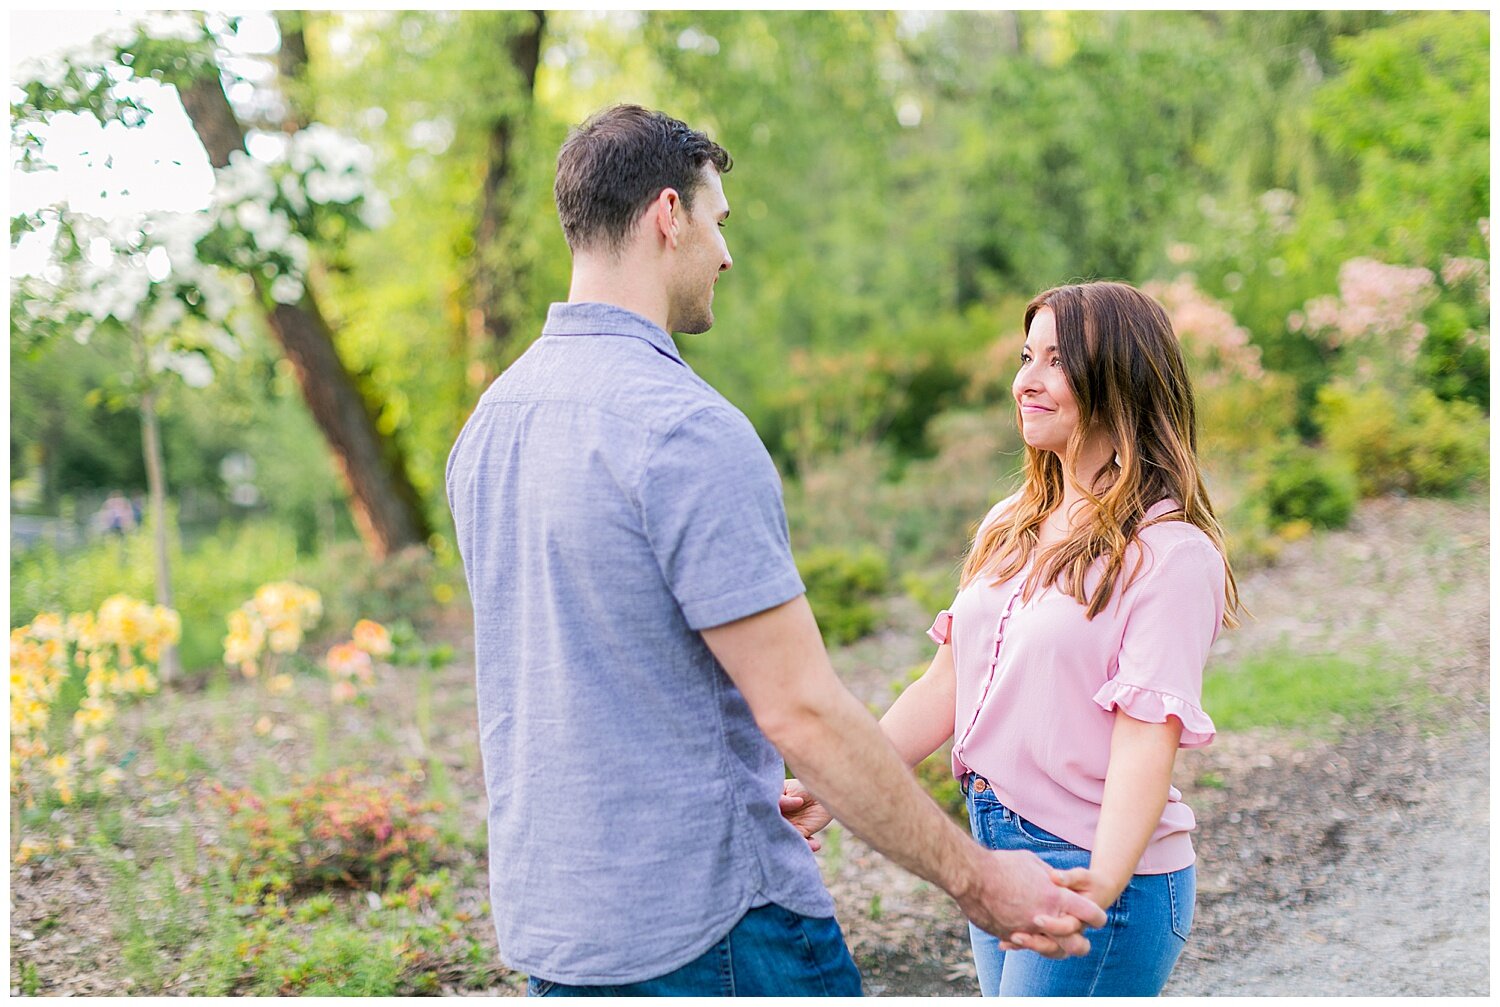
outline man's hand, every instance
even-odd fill
[[[824,806],[795,778],[785,781],[783,794],[779,801],[780,813],[796,827],[808,842],[813,853],[821,849],[821,842],[815,835],[832,821],[832,817]]]
[[[1090,944],[1081,932],[1085,927],[1100,927],[1107,921],[1104,910],[1085,897],[1053,882],[1053,871],[1035,854],[1024,851],[980,851],[973,885],[958,899],[961,909],[980,928],[1002,939],[1007,950],[1026,949],[1053,959],[1088,954]]]

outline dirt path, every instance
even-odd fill
[[[1214,745],[1180,758],[1176,782],[1197,814],[1200,895],[1193,937],[1166,990],[1167,995],[1483,995],[1489,993],[1488,503],[1390,500],[1366,504],[1351,529],[1293,544],[1277,565],[1242,578],[1242,593],[1258,619],[1216,646],[1216,661],[1265,652],[1379,654],[1410,671],[1429,701],[1394,711],[1357,730],[1333,728],[1322,738],[1301,732],[1222,733]],[[963,919],[946,896],[896,868],[851,837],[844,837],[823,867],[872,995],[972,995],[977,992]],[[859,695],[878,706],[889,704],[891,673],[922,659],[920,645],[888,633],[840,654],[840,671]]]

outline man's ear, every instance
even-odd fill
[[[676,249],[682,213],[680,194],[675,189],[668,187],[662,190],[653,202],[651,216],[653,227],[669,247]]]

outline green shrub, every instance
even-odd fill
[[[1261,462],[1261,492],[1267,505],[1269,522],[1272,528],[1280,528],[1298,520],[1321,528],[1341,528],[1348,524],[1358,498],[1358,482],[1352,469],[1345,458],[1289,442],[1266,454]]]
[[[1490,364],[1486,330],[1474,327],[1475,320],[1460,305],[1445,301],[1434,306],[1427,315],[1428,334],[1422,343],[1418,359],[1418,371],[1423,380],[1442,400],[1466,400],[1487,411],[1489,403],[1489,384]]]
[[[1385,388],[1374,385],[1356,390],[1341,382],[1320,389],[1316,416],[1328,447],[1350,460],[1358,475],[1360,491],[1368,496],[1395,491],[1424,495],[1448,495],[1461,492],[1488,475],[1488,419],[1477,406],[1464,400],[1442,401],[1429,389],[1419,389],[1405,402]]]
[[[951,763],[950,746],[946,745],[926,759],[916,767],[915,774],[919,782],[933,799],[948,815],[967,828],[966,801],[958,782],[953,776]]]
[[[951,603],[957,588],[957,575],[953,569],[944,569],[934,572],[904,574],[901,578],[901,585],[906,594],[913,599],[924,613],[934,617]]]
[[[874,550],[866,549],[856,553],[834,548],[822,548],[805,553],[798,561],[798,569],[807,588],[807,596],[826,640],[838,644],[850,643],[873,631],[878,621],[878,611],[873,602],[887,590],[889,569],[885,559]]]

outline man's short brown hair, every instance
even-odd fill
[[[666,188],[675,188],[689,213],[703,166],[710,163],[721,175],[733,167],[730,155],[706,135],[663,113],[624,103],[598,112],[571,133],[559,152],[554,194],[565,238],[573,251],[602,246],[617,251],[625,242],[638,215]]]

